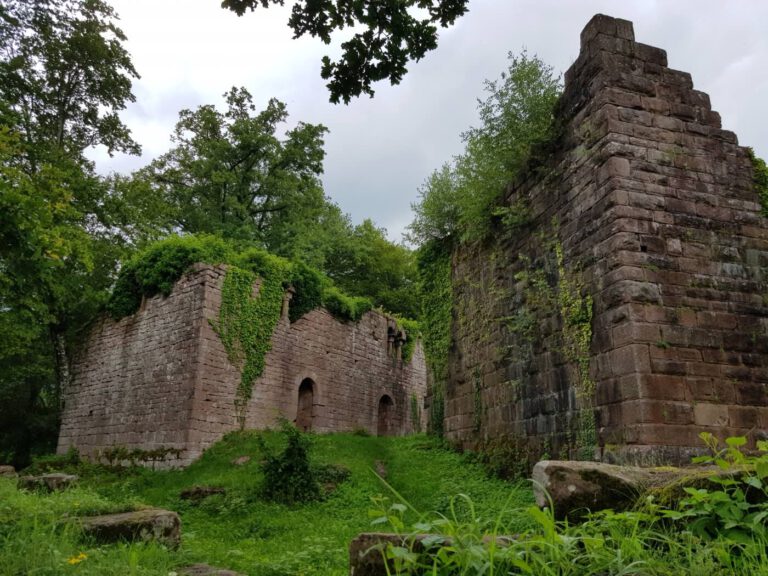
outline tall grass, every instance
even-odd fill
[[[696,575],[719,576],[768,574],[768,442],[758,442],[758,453],[748,453],[743,450],[747,443],[745,438],[729,438],[724,447],[709,433],[702,436],[712,455],[696,458],[697,462],[719,467],[724,474],[710,475],[707,487],[685,487],[681,498],[668,507],[658,504],[651,494],[632,511],[617,513],[609,510],[589,515],[585,521],[576,525],[555,521],[550,506],[542,510],[533,506],[522,508],[512,498],[500,504],[492,518],[478,513],[478,508],[468,495],[452,497],[447,512],[420,514],[396,488],[390,488],[396,503],[380,499],[372,512],[375,524],[408,536],[402,546],[388,545],[382,549],[394,575],[485,576],[520,574],[548,576],[606,575]],[[406,522],[406,513],[417,516],[416,522]],[[517,535],[499,540],[499,535]]]
[[[489,516],[498,503],[511,497],[522,506],[532,502],[531,489],[488,478],[483,469],[428,438],[379,438],[347,434],[311,436],[310,460],[318,466],[331,464],[349,469],[349,478],[316,502],[288,505],[263,499],[263,484],[261,440],[277,452],[285,441],[278,433],[234,433],[208,450],[200,460],[181,471],[154,471],[145,469],[113,470],[91,465],[69,465],[68,471],[81,474],[80,488],[48,495],[18,491],[12,481],[0,479],[0,576],[28,574],[139,574],[166,576],[191,563],[205,563],[256,576],[347,576],[349,542],[359,533],[371,530],[368,513],[373,499],[389,491],[372,470],[385,469],[388,480],[407,498],[429,509],[445,510],[451,501],[444,494],[457,491],[471,494],[477,509]],[[77,527],[65,520],[77,516],[133,509],[140,506],[154,506],[178,511],[182,520],[182,545],[176,552],[157,545],[128,544],[99,546],[82,538]],[[180,499],[181,490],[200,485],[219,486],[227,491],[196,503]],[[231,462],[241,456],[251,456],[250,462],[239,466]],[[83,554],[87,557],[70,565]]]

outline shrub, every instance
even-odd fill
[[[234,253],[231,246],[221,239],[213,236],[202,235],[200,236],[173,236],[152,245],[145,250],[140,252],[123,265],[107,305],[108,310],[112,316],[118,319],[134,313],[139,307],[143,296],[150,297],[158,294],[169,295],[175,282],[195,263],[202,262],[214,264],[229,261]]]
[[[710,450],[710,454],[695,458],[693,462],[717,466],[724,474],[710,476],[711,489],[688,487],[684,489],[687,496],[680,501],[676,509],[664,511],[665,517],[675,520],[698,537],[710,539],[721,538],[747,544],[755,539],[768,542],[768,442],[759,441],[757,454],[748,454],[742,451],[747,442],[745,437],[733,437],[726,439],[724,447],[712,434],[704,432],[700,436]]]
[[[320,273],[301,262],[297,262],[293,267],[289,283],[295,290],[289,310],[289,315],[292,323],[302,317],[307,313],[321,306],[322,305],[323,293],[324,279]]]
[[[365,312],[369,311],[372,307],[372,303],[368,298],[360,297],[351,297],[344,294],[335,287],[331,286],[326,288],[323,294],[323,304],[328,311],[336,317],[342,320],[355,322],[359,320]]]
[[[281,424],[282,433],[286,443],[282,452],[276,454],[259,438],[260,448],[264,456],[264,460],[261,465],[264,476],[262,487],[262,495],[267,499],[286,504],[292,504],[311,501],[319,499],[321,495],[320,486],[310,463],[309,454],[309,438],[291,424],[284,420]]]
[[[748,152],[753,168],[753,180],[756,192],[757,192],[764,216],[768,216],[768,167],[763,159],[756,156],[751,148],[748,148]]]

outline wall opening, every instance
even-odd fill
[[[315,383],[309,378],[305,378],[301,383],[299,387],[297,414],[295,424],[298,429],[305,432],[312,429],[314,410],[314,393]]]
[[[381,436],[392,435],[394,428],[392,422],[394,410],[394,404],[392,398],[387,395],[383,395],[380,400],[378,405],[377,428],[377,435]]]

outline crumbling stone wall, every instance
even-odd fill
[[[768,308],[766,300],[768,233],[753,186],[751,161],[733,133],[724,129],[706,94],[694,89],[690,74],[668,68],[665,51],[636,42],[631,22],[598,15],[582,31],[580,56],[565,75],[564,93],[556,113],[561,131],[544,162],[508,190],[505,206],[528,214],[526,225],[506,231],[500,222],[489,241],[454,253],[453,274],[455,309],[447,390],[445,428],[448,439],[467,447],[496,443],[520,450],[521,456],[577,456],[636,462],[684,461],[702,445],[697,435],[704,430],[723,435],[750,434],[768,427]]]
[[[72,386],[65,392],[58,451],[63,452],[73,445],[84,455],[95,455],[106,448],[120,446],[149,450],[163,446],[184,450],[177,464],[187,464],[227,432],[238,428],[234,400],[241,373],[229,361],[223,345],[209,322],[218,318],[225,267],[199,265],[180,279],[167,299],[159,296],[145,300],[137,313],[118,322],[104,316],[93,327],[81,351],[74,360]],[[316,432],[365,430],[371,433],[401,434],[422,429],[421,419],[414,406],[420,410],[426,389],[426,370],[422,347],[417,344],[411,361],[403,362],[393,320],[377,312],[368,312],[356,323],[341,323],[323,309],[314,310],[292,324],[289,319],[287,295],[283,314],[273,334],[271,350],[267,353],[264,373],[255,383],[246,414],[246,428],[263,428],[275,425],[280,417],[296,421],[300,387],[312,393],[304,397],[305,413],[300,424]]]

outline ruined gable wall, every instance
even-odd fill
[[[580,56],[566,74],[565,91],[557,114],[564,130],[545,164],[508,192],[507,206],[529,206],[529,226],[516,230],[495,229],[492,242],[459,250],[454,256],[453,280],[456,309],[446,397],[446,431],[449,438],[467,447],[495,441],[518,447],[525,456],[575,456],[634,461],[684,461],[700,444],[697,433],[740,434],[768,427],[766,308],[764,301],[768,234],[752,184],[750,160],[733,133],[721,130],[719,115],[711,110],[708,95],[693,89],[690,74],[668,69],[665,51],[634,42],[632,23],[598,15],[584,29]],[[583,320],[573,309],[586,310],[592,300],[588,345],[574,349],[572,336]]]
[[[234,404],[240,373],[229,361],[224,348],[210,321],[218,318],[226,267],[199,265],[181,279],[167,298],[157,297],[147,299],[138,313],[117,322],[104,317],[94,328],[73,367],[73,385],[65,394],[65,407],[58,451],[74,446],[87,455],[113,445],[149,449],[161,446],[185,449],[179,464],[187,464],[227,432],[238,428]],[[320,308],[290,324],[286,309],[272,336],[272,348],[267,354],[264,374],[253,384],[253,396],[246,411],[246,427],[258,429],[276,425],[281,417],[294,421],[297,414],[299,385],[306,377],[314,380],[312,431],[325,432],[361,429],[377,434],[379,400],[386,394],[392,399],[391,432],[398,434],[421,430],[422,424],[412,418],[412,396],[420,410],[426,390],[426,368],[422,347],[417,345],[412,360],[404,364],[387,334],[394,321],[375,311],[367,313],[356,323],[342,323]]]

